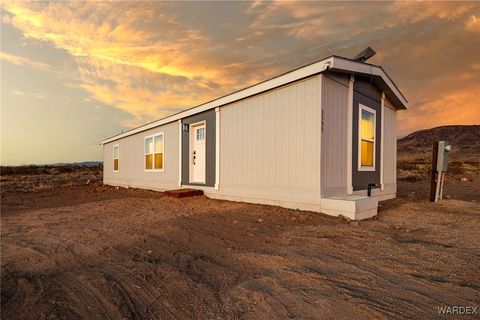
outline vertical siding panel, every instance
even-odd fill
[[[288,184],[286,185],[293,186],[297,186],[296,180],[295,176],[297,172],[294,167],[299,164],[296,162],[297,148],[297,138],[299,135],[297,120],[298,117],[297,112],[297,103],[298,105],[297,93],[303,84],[302,82],[297,86],[290,86],[290,88],[288,112],[285,113],[286,119],[284,126],[288,129],[285,130],[287,135],[289,149],[288,152]]]
[[[308,93],[309,107],[309,115],[305,122],[310,126],[306,133],[308,138],[309,143],[306,146],[306,150],[313,147],[312,152],[313,156],[310,158],[308,160],[312,169],[312,172],[317,172],[317,166],[316,164],[319,160],[317,154],[318,149],[320,144],[319,140],[317,140],[316,133],[319,126],[319,120],[317,120],[317,125],[314,124],[315,120],[315,108],[319,108],[320,106],[314,95],[318,94],[317,85],[317,81],[315,78],[315,81],[310,83],[310,92]],[[315,188],[317,187],[317,183],[318,177],[312,176],[314,175],[309,175],[309,186]]]
[[[289,186],[290,184],[289,178],[290,158],[290,154],[292,151],[292,144],[291,139],[292,135],[297,133],[290,132],[291,121],[289,121],[291,116],[292,93],[292,87],[288,86],[284,93],[284,101],[282,113],[283,117],[282,122],[282,131],[283,137],[282,142],[283,152],[283,156],[285,160],[284,165],[284,170],[282,170],[283,186]]]
[[[346,162],[346,144],[347,122],[346,124],[347,114],[348,88],[324,75],[322,92],[324,119],[324,130],[322,134],[322,150],[321,154],[322,160],[322,165],[321,172],[322,176],[321,180],[323,193],[327,196],[332,195],[341,195],[346,194],[346,169],[348,164]]]
[[[276,108],[278,107],[275,100],[276,94],[265,95],[265,102],[264,111],[266,115],[266,120],[268,117],[268,130],[267,135],[268,139],[266,142],[269,152],[268,162],[266,164],[267,166],[271,165],[268,169],[269,177],[268,181],[270,186],[276,185],[276,173],[278,165],[278,160],[276,156],[277,143],[276,126]],[[273,116],[271,115],[273,111]]]
[[[234,139],[236,135],[228,134],[231,132],[235,132],[234,122],[232,120],[235,116],[236,112],[236,108],[231,108],[231,112],[230,116],[224,112],[225,110],[223,107],[220,111],[223,118],[221,128],[222,126],[222,135],[221,139],[222,143],[222,149],[221,159],[225,159],[221,169],[225,171],[220,175],[222,182],[231,183],[235,183],[234,176],[232,173],[232,168],[236,165],[233,153],[232,146],[235,142]]]
[[[317,128],[316,133],[316,158],[317,160],[315,164],[316,168],[315,172],[320,176],[320,179],[316,179],[316,187],[320,189],[322,178],[321,173],[321,145],[320,141],[322,136],[321,127],[321,110],[323,95],[319,93],[322,89],[322,80],[320,78],[324,76],[320,76],[317,81],[316,86],[316,91],[314,97],[315,104],[314,111],[315,111],[313,119],[313,125]]]
[[[244,102],[244,106],[246,113],[246,122],[243,122],[244,127],[246,125],[247,130],[246,139],[244,147],[244,151],[248,159],[245,163],[245,172],[244,172],[246,180],[244,183],[250,185],[252,184],[252,180],[253,158],[253,140],[252,123],[253,119],[252,114],[252,104]]]
[[[236,184],[244,184],[244,174],[245,170],[244,169],[246,161],[242,161],[244,156],[244,142],[246,133],[244,127],[242,131],[240,125],[240,124],[244,124],[245,118],[245,109],[241,100],[239,106],[237,110],[238,116],[236,126],[237,130],[236,131],[236,142],[237,150],[238,154],[236,154],[236,158],[238,161],[237,165],[238,171],[238,176],[236,176]]]
[[[261,113],[262,120],[259,124],[261,129],[261,134],[260,145],[259,143],[261,157],[262,167],[261,166],[262,174],[262,180],[267,186],[269,183],[269,174],[267,170],[269,170],[267,161],[269,160],[270,156],[268,148],[268,144],[266,143],[268,138],[267,133],[268,135],[268,125],[272,123],[265,116],[265,104],[266,96],[262,95],[260,100],[261,110],[260,115]]]
[[[319,203],[320,168],[318,159],[320,155],[319,127],[319,77],[312,78],[283,87],[222,107],[221,111],[222,121],[222,157],[222,172],[219,192],[235,195],[261,197],[283,201],[304,201],[310,203]]]
[[[314,103],[313,105],[313,109],[312,126],[316,127],[315,134],[316,132],[315,139],[315,171],[319,175],[320,179],[315,179],[315,187],[320,189],[321,177],[320,175],[321,147],[321,119],[320,115],[321,109],[321,98],[320,96],[322,88],[321,87],[322,83],[321,82],[321,76],[319,76],[315,84],[315,89],[313,99]]]
[[[220,160],[221,164],[220,169],[221,170],[220,175],[222,181],[226,183],[232,183],[230,171],[230,167],[233,165],[228,165],[229,163],[232,164],[231,156],[232,154],[231,147],[232,143],[228,140],[232,137],[226,134],[227,130],[226,128],[232,128],[231,117],[225,116],[221,109],[220,113],[221,121],[221,127],[220,125],[221,133],[220,139],[221,147],[220,146],[221,153]],[[234,112],[233,108],[231,112]]]
[[[240,161],[241,169],[241,174],[239,183],[243,185],[248,183],[247,170],[247,166],[249,161],[249,154],[245,153],[246,149],[246,145],[249,138],[248,136],[250,131],[248,127],[249,123],[248,114],[248,106],[241,100],[241,105],[239,109],[241,113],[241,117],[239,118],[238,125],[238,133],[241,137],[240,147],[241,153],[239,156],[239,160],[245,158],[245,161]]]
[[[306,125],[306,137],[308,142],[305,146],[305,151],[306,153],[309,147],[313,147],[312,151],[312,157],[306,160],[311,168],[311,172],[315,172],[316,168],[315,162],[317,162],[316,153],[317,149],[315,145],[316,132],[316,128],[320,124],[317,121],[317,126],[314,125],[314,121],[315,111],[314,113],[315,106],[315,102],[314,95],[316,91],[317,76],[313,81],[309,83],[309,89],[306,94],[307,113],[305,121]],[[315,188],[315,177],[309,175],[307,179],[310,187]]]
[[[311,89],[310,82],[305,82],[304,86],[301,94],[303,95],[302,104],[300,110],[302,116],[299,124],[301,129],[301,137],[299,143],[299,155],[298,153],[299,164],[311,172],[313,168],[310,166],[309,159],[302,156],[306,151],[306,147],[309,143],[307,134],[306,133],[308,129],[308,116],[310,108],[309,101],[309,93]],[[311,187],[309,179],[310,179],[309,175],[304,172],[302,178],[299,182],[299,186],[304,184]]]
[[[277,184],[281,186],[284,185],[282,172],[284,172],[285,156],[283,152],[284,139],[282,127],[283,121],[283,114],[284,110],[283,106],[285,101],[284,100],[284,90],[279,90],[276,94],[277,106],[278,112],[275,131],[276,137],[277,147],[276,152],[277,150],[277,163],[278,163],[276,176]]]
[[[396,123],[395,119],[396,115],[396,111],[393,110],[388,107],[385,107],[384,130],[384,160],[384,182],[386,185],[390,184],[395,183],[395,157],[396,149],[395,151],[396,135]]]
[[[237,184],[240,182],[239,179],[240,174],[236,175],[234,170],[241,171],[240,163],[241,159],[237,155],[238,150],[240,137],[238,133],[238,122],[235,121],[235,119],[239,120],[241,108],[234,108],[232,122],[231,120],[232,129],[231,131],[227,131],[230,136],[231,133],[232,142],[231,146],[232,162],[236,166],[232,166],[227,163],[226,165],[230,168],[229,172],[232,179],[232,184]],[[237,149],[233,146],[238,146]]]
[[[245,169],[246,184],[251,185],[253,182],[253,176],[252,172],[254,169],[254,164],[253,153],[254,149],[253,142],[253,123],[252,108],[252,104],[246,103],[245,104],[247,116],[246,122],[247,132],[247,139],[244,147],[246,152],[247,158]]]
[[[280,175],[282,164],[282,159],[280,150],[281,136],[280,128],[281,110],[281,102],[280,95],[279,91],[274,91],[273,96],[274,99],[273,104],[273,108],[275,108],[275,111],[272,117],[274,120],[274,130],[273,130],[275,137],[274,136],[275,148],[276,169],[275,172],[275,185],[281,185]]]
[[[261,121],[262,114],[261,107],[261,99],[258,99],[258,103],[255,105],[255,109],[252,114],[253,120],[253,143],[254,147],[252,151],[255,162],[255,169],[253,172],[253,179],[252,183],[256,185],[260,183],[259,175],[261,174],[260,169],[262,165],[261,161],[258,161],[261,156],[260,154],[260,150],[258,147],[259,137],[260,133],[260,129],[258,125],[259,121]]]
[[[257,150],[258,150],[257,146],[258,132],[257,126],[258,116],[258,110],[255,110],[258,108],[258,104],[249,103],[250,107],[250,117],[252,120],[252,131],[251,136],[252,146],[249,151],[251,155],[250,154],[251,163],[250,161],[251,166],[250,175],[250,184],[257,184],[258,178],[258,166],[259,164],[257,160],[258,156]]]
[[[283,156],[285,160],[284,165],[284,170],[282,170],[283,186],[290,186],[289,176],[290,160],[290,155],[292,151],[292,147],[291,137],[294,133],[290,133],[290,129],[291,123],[290,123],[292,98],[292,90],[290,85],[284,93],[284,101],[282,113],[283,117],[282,122],[282,131],[283,137],[282,142],[283,152]]]

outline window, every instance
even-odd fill
[[[114,171],[118,171],[119,169],[119,146],[118,144],[113,146],[113,169]]]
[[[359,170],[364,171],[375,171],[375,142],[376,120],[376,112],[375,110],[360,104],[359,115]]]
[[[164,135],[165,134],[161,133],[156,135],[145,137],[145,171],[163,171],[164,165]]]
[[[197,129],[196,134],[197,135],[196,139],[199,140],[204,140],[205,136],[205,129],[204,127],[202,128]]]

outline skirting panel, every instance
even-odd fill
[[[231,201],[240,202],[259,204],[278,206],[290,209],[296,209],[306,211],[320,212],[320,204],[310,203],[305,203],[290,201],[274,200],[270,199],[258,198],[246,196],[239,196],[223,194],[215,192],[206,192],[205,195],[210,198],[215,199]]]

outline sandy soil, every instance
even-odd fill
[[[452,199],[468,201],[480,204],[480,176],[475,176],[475,179],[462,182],[458,177],[447,176],[445,179],[443,197],[445,199]],[[397,184],[398,190],[397,196],[400,198],[405,198],[419,200],[429,200],[430,181],[425,179],[420,181],[412,182],[398,180]]]
[[[387,319],[438,318],[438,306],[478,306],[480,301],[480,204],[470,201],[446,200],[436,205],[413,197],[383,202],[376,220],[352,222],[319,214],[265,206],[212,200],[202,197],[175,199],[163,197],[161,193],[90,186],[54,189],[31,193],[8,193],[2,195],[1,244],[1,319],[267,319],[290,318],[313,319]]]

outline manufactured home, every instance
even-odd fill
[[[104,183],[108,185],[150,189],[160,191],[183,188],[201,189],[210,198],[265,204],[319,212],[335,216],[342,215],[352,219],[364,219],[376,215],[379,201],[396,197],[396,152],[397,112],[407,108],[407,100],[381,66],[365,63],[363,59],[352,59],[336,56],[331,56],[321,60],[195,107],[117,135],[102,141],[104,158]]]

